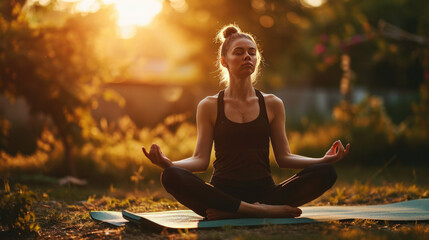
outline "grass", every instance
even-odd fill
[[[50,184],[32,184],[28,181],[29,188],[40,194],[45,193],[49,197],[39,203],[35,209],[36,219],[41,228],[39,239],[235,239],[352,239],[427,239],[429,235],[429,222],[396,222],[361,220],[347,221],[337,221],[313,224],[291,225],[270,225],[258,227],[225,227],[220,229],[202,230],[166,230],[160,233],[154,233],[148,232],[131,225],[124,227],[112,227],[93,221],[89,216],[89,210],[111,210],[116,211],[127,209],[136,212],[181,209],[185,208],[162,190],[157,182],[134,189],[134,185],[130,183],[129,186],[90,186],[83,188],[71,186],[61,187]],[[380,167],[372,168],[340,167],[338,183],[321,197],[306,205],[351,205],[388,203],[429,197],[429,189],[427,183],[422,179],[427,169],[395,166],[389,166],[380,171]],[[12,232],[0,232],[0,239],[16,239]],[[275,178],[281,180],[282,176],[276,175]]]

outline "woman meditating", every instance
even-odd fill
[[[195,151],[192,157],[177,161],[172,161],[164,155],[158,145],[152,144],[149,152],[142,146],[143,152],[150,161],[163,169],[161,180],[164,187],[178,201],[198,214],[210,220],[217,219],[250,217],[273,218],[291,218],[300,216],[301,211],[298,207],[319,197],[333,185],[337,176],[332,164],[340,160],[348,154],[350,145],[345,148],[340,141],[336,141],[322,158],[314,158],[292,154],[288,142],[285,130],[285,112],[282,100],[272,94],[263,93],[253,87],[261,60],[260,52],[254,39],[250,34],[241,32],[237,26],[230,25],[223,28],[218,34],[221,44],[219,50],[218,65],[224,74],[221,79],[227,87],[214,96],[208,96],[199,103],[196,116],[198,135]],[[276,162],[280,168],[304,169],[297,174],[277,185],[273,182],[269,162],[269,143],[271,139]],[[206,171],[209,165],[213,141],[215,149],[214,171],[209,184],[192,173]]]

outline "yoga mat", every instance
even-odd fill
[[[134,213],[124,210],[122,212],[106,211],[94,211],[90,212],[91,217],[96,220],[116,226],[123,226],[129,221],[140,225],[145,228],[150,229],[157,230],[165,228],[188,229],[199,228],[213,228],[227,226],[254,226],[270,224],[295,224],[342,220],[364,219],[394,221],[424,221],[429,220],[429,199],[419,199],[389,204],[377,205],[345,206],[323,206],[301,207],[303,212],[301,216],[297,218],[248,218],[234,219],[214,220],[208,221],[190,210],[178,210],[158,212],[138,213]]]

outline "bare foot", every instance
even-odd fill
[[[261,208],[261,211],[256,213],[257,216],[269,218],[293,218],[298,217],[302,214],[302,210],[296,207],[292,207],[287,205],[276,205],[258,204],[260,205],[255,205]]]

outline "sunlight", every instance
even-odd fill
[[[131,0],[102,0],[103,3],[108,4],[114,4],[116,10],[118,14],[118,18],[117,23],[119,27],[120,33],[123,38],[130,38],[134,36],[137,26],[146,26],[150,24],[155,16],[161,12],[162,8],[162,3],[158,0],[145,0],[141,1]]]
[[[140,1],[132,0],[101,0],[105,4],[114,4],[115,8],[118,13],[118,25],[122,27],[123,26],[129,26],[134,25],[141,26],[145,26],[151,23],[152,19],[162,10],[162,3],[158,0],[138,0]]]
[[[319,7],[325,3],[327,1],[325,0],[301,0],[300,3],[306,7]]]
[[[162,9],[162,0],[88,0],[60,0],[55,4],[57,4],[56,8],[61,9],[68,5],[73,4],[73,11],[83,13],[94,12],[100,9],[100,3],[106,5],[114,4],[113,5],[117,13],[117,24],[119,28],[120,35],[124,38],[130,38],[135,35],[136,27],[149,25],[152,21],[154,17],[160,13]],[[38,2],[42,5],[46,5],[51,1],[47,0],[32,0]]]

